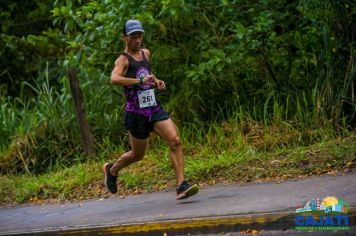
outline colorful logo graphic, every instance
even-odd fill
[[[349,223],[347,213],[351,207],[342,200],[331,196],[326,196],[321,202],[319,198],[313,199],[307,202],[304,207],[296,209],[295,226],[295,230],[349,230]]]
[[[349,206],[345,205],[344,201],[341,199],[339,200],[335,197],[328,196],[321,201],[321,203],[319,198],[316,199],[316,202],[313,198],[311,201],[307,202],[303,208],[300,208],[296,209],[297,214],[298,213],[307,212],[323,212],[328,213],[330,212],[347,213]]]
[[[140,67],[137,71],[136,76],[137,79],[141,79],[139,78],[144,77],[150,74],[148,68],[144,67]],[[147,89],[151,88],[151,84],[147,83],[149,84],[145,84],[139,85],[142,89]]]

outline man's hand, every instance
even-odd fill
[[[157,78],[155,85],[156,83],[157,89],[162,90],[166,89],[165,82],[162,80],[158,80]]]
[[[157,79],[154,75],[151,75],[153,79],[154,83],[156,86],[158,90],[162,90],[166,89],[166,86],[164,81],[162,80]]]
[[[144,84],[155,85],[153,76],[152,75],[148,75],[144,77],[143,80],[142,84]]]

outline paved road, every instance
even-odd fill
[[[225,185],[218,185],[202,188],[197,196],[181,201],[175,200],[175,191],[160,192],[129,196],[124,199],[114,196],[101,200],[92,200],[79,203],[71,203],[40,206],[31,206],[0,209],[0,235],[4,235],[28,232],[61,231],[69,229],[86,229],[102,227],[138,224],[153,222],[161,222],[186,220],[198,218],[244,216],[263,213],[269,215],[280,212],[288,212],[293,213],[297,207],[302,205],[302,203],[318,197],[335,196],[342,199],[353,207],[356,207],[356,170],[345,175],[312,177],[304,179],[286,181],[279,183],[265,183],[242,185],[233,184]]]

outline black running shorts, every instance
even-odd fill
[[[128,131],[136,138],[140,139],[144,139],[148,138],[150,134],[153,130],[155,122],[169,119],[169,114],[161,108],[160,110],[154,113],[151,117],[147,117],[131,112],[126,112],[125,115],[125,126]]]

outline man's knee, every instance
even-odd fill
[[[180,148],[182,145],[180,139],[180,138],[178,135],[174,137],[169,140],[168,139],[168,143],[171,149],[174,149],[172,150]]]

